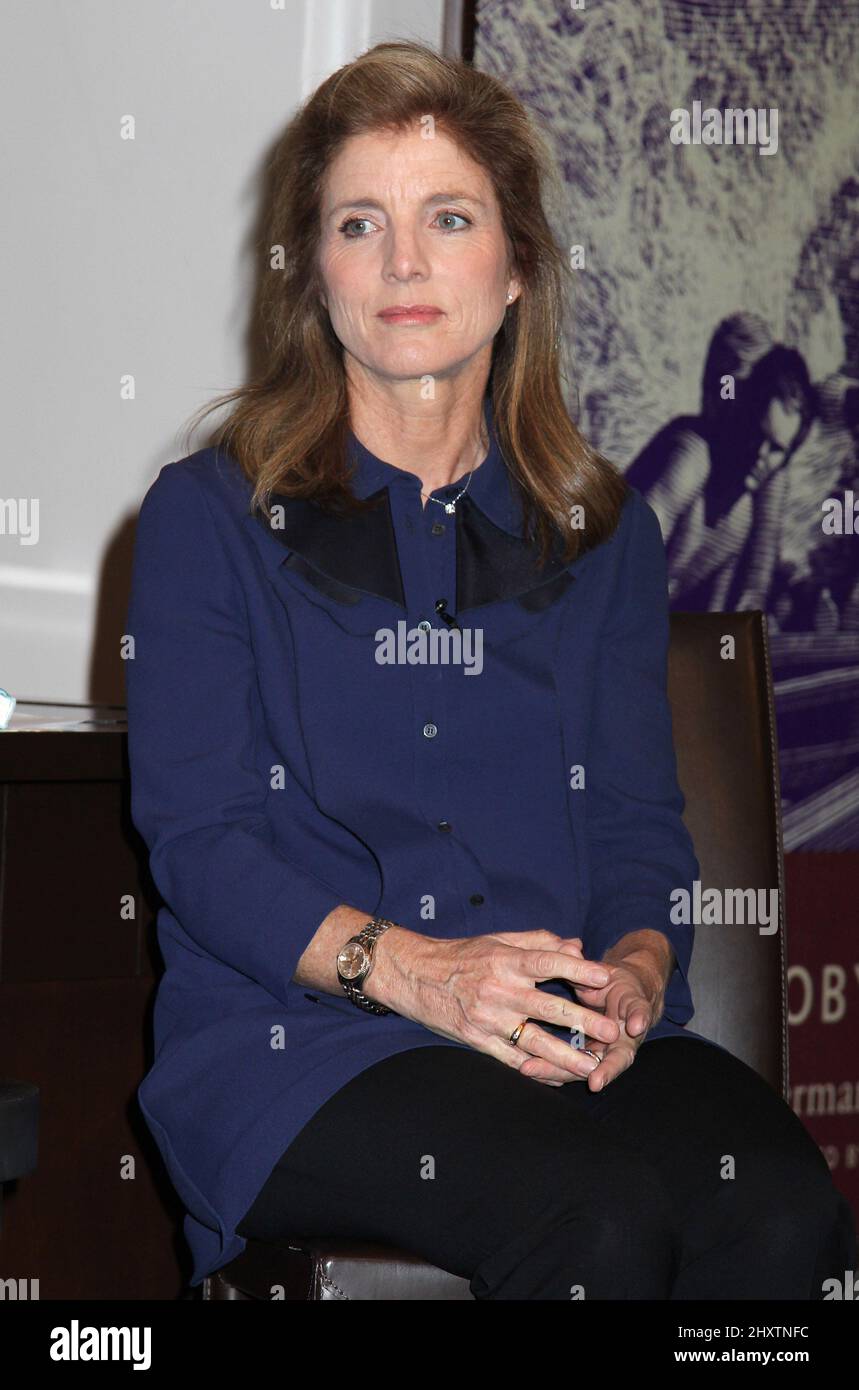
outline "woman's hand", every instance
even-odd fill
[[[617,1039],[605,1047],[602,1063],[592,1071],[589,1085],[591,1090],[598,1091],[631,1065],[650,1028],[663,1016],[665,991],[675,964],[674,952],[667,938],[661,933],[645,930],[627,935],[605,954],[604,963],[612,965],[612,980],[603,988],[576,987],[576,995],[591,1008],[604,1011],[606,1018],[615,1022],[619,1030]]]
[[[585,1037],[585,1045],[600,1049],[619,1040],[620,1028],[614,1020],[573,999],[559,997],[536,988],[536,982],[558,978],[598,993],[611,982],[612,968],[583,958],[580,938],[562,938],[546,929],[443,940],[392,928],[381,938],[376,954],[380,961],[367,981],[371,997],[442,1036],[465,1043],[546,1084],[559,1085],[586,1077],[598,1064],[588,1054],[540,1027],[540,1020],[580,1031]],[[516,1046],[509,1042],[510,1036],[523,1019],[528,1019]]]

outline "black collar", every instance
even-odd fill
[[[387,599],[405,610],[405,598],[387,485],[370,495],[374,506],[356,514],[335,514],[310,501],[272,494],[271,502],[277,524],[270,527],[264,515],[257,514],[257,519],[286,552],[282,561],[301,571],[308,580],[338,602],[355,603],[365,594]],[[557,548],[546,566],[540,567],[537,546],[495,525],[467,493],[456,504],[456,614],[491,603],[514,599],[533,612],[546,608],[574,581]]]

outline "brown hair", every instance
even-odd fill
[[[261,250],[284,247],[283,268],[269,270],[260,289],[260,314],[266,353],[264,369],[246,386],[218,397],[191,418],[196,423],[223,404],[237,403],[212,440],[231,452],[254,487],[251,506],[269,515],[272,492],[309,499],[334,510],[359,510],[366,506],[349,491],[346,449],[349,414],[342,350],[319,295],[324,289],[317,265],[323,178],[343,142],[355,134],[408,129],[426,115],[486,171],[493,184],[522,292],[509,309],[494,341],[489,385],[498,440],[511,475],[521,487],[526,527],[546,558],[559,539],[566,562],[612,534],[628,487],[621,473],[585,440],[567,413],[562,392],[559,358],[569,267],[551,232],[543,203],[544,187],[554,172],[543,141],[521,103],[499,80],[417,42],[381,42],[327,78],[304,102],[277,143],[269,167],[273,192]],[[584,507],[585,529],[571,527],[571,507]]]

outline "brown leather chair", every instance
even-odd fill
[[[702,887],[778,889],[779,931],[769,936],[737,926],[697,926],[690,978],[696,1010],[691,1027],[721,1044],[754,1068],[786,1099],[788,1084],[784,886],[776,728],[765,615],[757,611],[737,614],[676,613],[671,616],[669,687],[680,783],[686,798],[685,820],[693,839],[700,866]],[[415,1300],[472,1299],[467,1280],[435,1267],[412,1253],[364,1243],[297,1239],[280,1245],[249,1241],[243,1253],[203,1282],[205,1300],[331,1300]]]

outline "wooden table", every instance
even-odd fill
[[[123,707],[18,703],[8,727],[0,732],[0,1073],[4,1078],[35,1083],[40,1088],[40,1130],[37,1171],[6,1187],[0,1254],[0,1278],[39,1279],[40,1298],[176,1298],[184,1295],[189,1271],[181,1233],[182,1211],[136,1103],[136,1089],[151,1063],[151,1008],[161,963],[153,928],[159,898],[148,874],[146,846],[130,821],[125,711]]]

